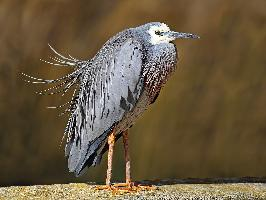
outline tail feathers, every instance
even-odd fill
[[[109,130],[104,132],[102,135],[90,142],[86,142],[89,144],[87,145],[81,145],[80,139],[74,140],[74,139],[69,141],[66,145],[65,150],[65,154],[68,158],[68,167],[70,172],[74,172],[75,176],[80,176],[84,173],[84,169],[87,167],[94,166],[100,163],[98,151],[106,142],[107,137],[110,131],[110,128]],[[102,152],[101,150],[100,153]]]

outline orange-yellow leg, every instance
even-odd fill
[[[108,165],[106,179],[106,185],[97,187],[96,189],[107,189],[111,190],[115,193],[123,192],[134,192],[142,190],[147,190],[156,189],[154,188],[155,187],[138,184],[136,184],[131,180],[130,165],[129,145],[128,132],[127,130],[122,133],[124,146],[125,159],[126,177],[126,182],[124,183],[116,183],[112,185],[111,183],[112,167],[112,161],[114,146],[115,141],[115,137],[114,132],[108,136],[108,143],[109,147],[108,154]]]
[[[108,164],[106,178],[106,186],[111,186],[111,182],[112,170],[112,164],[113,152],[114,148],[115,138],[114,132],[112,132],[108,137],[108,143],[109,147],[108,154]]]
[[[133,191],[134,192],[142,190],[149,190],[154,189],[154,187],[146,185],[143,185],[132,182],[131,178],[130,165],[130,160],[129,147],[129,143],[128,130],[127,130],[122,133],[123,139],[124,148],[125,160],[126,178],[126,182],[124,183],[117,183],[113,185],[113,189],[116,189],[120,191],[124,191],[129,192]]]
[[[127,130],[123,132],[123,141],[124,147],[125,159],[126,179],[126,185],[127,183],[129,187],[130,186],[132,182],[131,179],[130,164],[129,146],[128,131],[129,130]]]
[[[108,137],[107,141],[109,146],[108,152],[108,156],[106,178],[106,185],[98,186],[97,185],[96,189],[101,190],[106,189],[111,190],[114,188],[111,185],[112,168],[112,162],[114,147],[115,139],[114,130]]]
[[[130,165],[129,149],[128,138],[128,131],[125,131],[122,133],[124,146],[125,154],[126,172],[126,183],[119,183],[112,185],[111,186],[112,167],[112,161],[114,146],[115,141],[115,137],[114,132],[110,135],[108,137],[108,143],[109,147],[108,154],[108,163],[106,179],[106,186],[102,187],[102,189],[122,189],[131,188],[131,184]]]

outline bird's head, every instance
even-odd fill
[[[189,39],[189,38],[193,39],[197,39],[200,37],[194,34],[171,31],[170,29],[166,24],[158,22],[153,22],[145,25],[146,31],[148,33],[149,37],[149,42],[153,45],[159,44],[162,43],[168,43],[172,41],[180,38],[181,39]]]

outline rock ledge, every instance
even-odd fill
[[[218,199],[266,199],[266,178],[236,178],[234,179],[179,179],[169,180],[147,181],[142,181],[141,184],[151,184],[155,185],[155,190],[135,192],[136,193],[129,193],[113,194],[112,192],[103,190],[97,190],[94,188],[98,185],[91,183],[77,183],[63,184],[45,185],[23,186],[18,186],[4,187],[0,188],[0,199],[75,199]]]

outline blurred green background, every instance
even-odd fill
[[[106,155],[100,166],[90,169],[84,176],[77,178],[68,172],[64,149],[60,144],[68,116],[58,117],[58,111],[48,110],[46,106],[57,105],[67,100],[56,96],[38,96],[33,92],[43,89],[43,86],[30,85],[23,82],[20,72],[43,78],[56,78],[72,71],[67,68],[56,68],[39,61],[40,58],[46,59],[52,54],[47,45],[48,42],[63,54],[68,54],[81,59],[90,59],[109,37],[126,28],[152,21],[163,21],[176,31],[196,33],[201,36],[200,40],[175,41],[181,55],[177,70],[162,91],[157,100],[130,131],[130,141],[132,164],[132,174],[135,180],[168,178],[205,177],[266,176],[266,8],[266,0],[175,0],[144,0],[140,1],[118,0],[96,0],[88,1],[52,0],[38,1],[0,0],[0,155],[0,185],[20,185],[96,181],[105,181]],[[124,161],[121,140],[115,147],[114,180],[122,181],[124,177]]]

